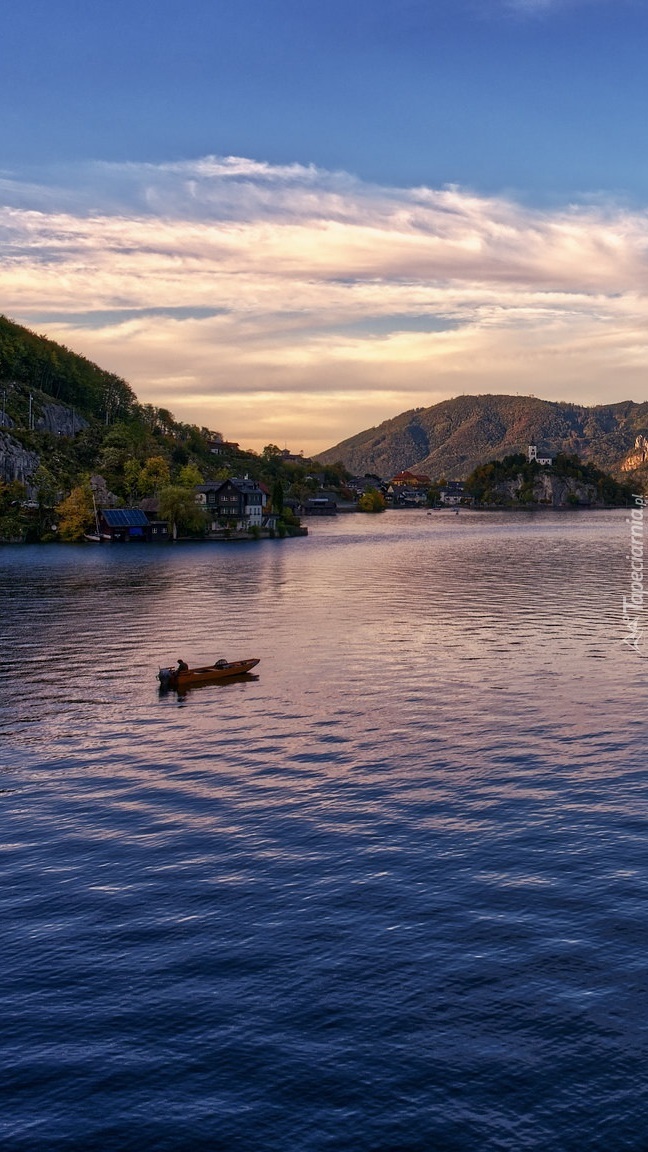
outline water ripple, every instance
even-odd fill
[[[6,549],[0,553],[0,600],[5,648],[0,714],[3,839],[0,850],[4,1004],[2,1146],[12,1150],[291,1152],[644,1152],[648,986],[643,908],[648,891],[644,664],[621,645],[620,605],[627,583],[624,513],[430,516],[418,512],[317,523],[307,539],[228,547]],[[258,678],[164,697],[156,691],[156,668],[182,655],[194,662],[247,654],[261,657]]]

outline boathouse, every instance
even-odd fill
[[[101,509],[99,514],[101,535],[115,542],[147,542],[166,541],[168,537],[168,524],[164,521],[157,521],[151,522],[144,511],[138,508],[112,508]]]

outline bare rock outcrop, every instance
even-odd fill
[[[0,479],[6,482],[17,481],[27,484],[39,466],[40,459],[37,454],[26,449],[17,441],[5,432],[0,431]]]
[[[638,435],[635,440],[634,447],[622,462],[620,466],[620,471],[624,473],[632,472],[644,466],[648,463],[648,437],[642,435]]]
[[[73,437],[88,426],[88,421],[78,414],[73,408],[51,402],[43,404],[35,422],[35,428],[39,431],[45,431],[57,436]]]
[[[596,486],[570,477],[562,477],[542,472],[536,478],[531,488],[521,474],[510,480],[500,482],[492,489],[505,503],[536,504],[548,507],[561,507],[573,505],[590,506],[597,503],[598,497]]]

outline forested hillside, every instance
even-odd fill
[[[353,472],[361,475],[367,472],[390,477],[404,469],[415,469],[434,478],[463,479],[490,459],[526,451],[528,443],[537,443],[548,455],[574,454],[609,471],[617,471],[638,437],[648,432],[648,404],[629,401],[592,407],[547,401],[527,396],[481,395],[457,397],[426,408],[412,410],[356,435],[319,455],[320,460],[327,463],[340,461]]]
[[[36,390],[59,403],[77,409],[80,415],[107,423],[132,415],[137,399],[126,381],[57,343],[16,324],[4,316],[0,316],[0,383],[19,385],[7,393],[7,409],[16,421],[26,423],[29,414],[25,404],[25,388]]]
[[[268,445],[261,454],[245,451],[224,439],[219,432],[177,421],[168,409],[140,403],[127,382],[72,351],[0,316],[0,539],[47,539],[52,535],[53,511],[72,492],[79,514],[77,536],[92,515],[92,487],[101,503],[134,504],[147,500],[171,499],[175,490],[190,492],[202,482],[246,474],[267,484],[280,500],[284,496],[305,499],[317,488],[308,459],[285,461],[277,445]],[[326,478],[333,484],[345,471],[331,467],[323,471]]]

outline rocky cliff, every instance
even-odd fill
[[[37,430],[51,433],[52,435],[72,437],[88,426],[88,421],[72,408],[59,404],[46,402],[42,404],[34,423]]]
[[[17,481],[27,484],[39,466],[39,455],[26,449],[16,440],[4,431],[0,431],[0,479],[6,482]]]
[[[624,473],[629,473],[648,465],[648,438],[642,434],[636,437],[634,447],[622,461],[620,467],[620,471]]]
[[[4,425],[0,413],[0,479],[6,482],[17,481],[28,484],[40,462],[40,454],[25,447],[7,430],[20,426],[5,412]],[[34,399],[33,412],[33,424],[36,431],[48,433],[52,436],[72,439],[88,426],[88,421],[70,407],[38,397]]]
[[[524,478],[520,475],[514,479],[496,484],[493,489],[503,503],[516,502],[554,507],[560,507],[572,505],[590,506],[599,502],[596,486],[570,477],[562,477],[540,472],[529,493]]]

